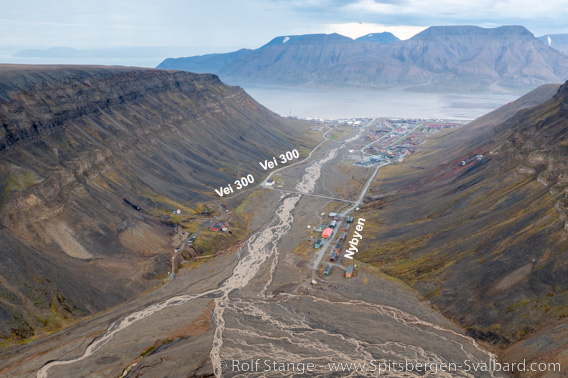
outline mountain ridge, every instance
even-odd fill
[[[309,35],[310,45],[290,43],[296,36],[281,36],[257,49],[217,55],[213,56],[166,59],[156,68],[173,68],[191,71],[215,73],[228,82],[242,84],[266,84],[316,86],[382,88],[400,88],[422,92],[525,92],[542,84],[564,82],[568,77],[568,57],[543,43],[523,26],[505,26],[489,29],[472,26],[433,26],[407,40],[383,43],[360,40],[353,41],[346,37],[341,38],[337,35]]]

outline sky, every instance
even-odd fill
[[[3,4],[0,13],[0,62],[20,62],[25,59],[12,57],[18,50],[30,48],[70,47],[77,49],[114,49],[106,54],[140,59],[140,55],[156,55],[183,56],[232,51],[242,48],[258,48],[277,36],[313,33],[338,33],[354,38],[370,33],[389,31],[402,39],[407,39],[429,26],[438,25],[475,25],[483,27],[495,27],[503,25],[523,25],[537,36],[559,33],[568,33],[568,0],[506,0],[502,1],[488,0],[463,1],[455,0],[276,0],[106,0],[19,0],[1,0]]]

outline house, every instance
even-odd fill
[[[333,231],[333,229],[331,228],[326,228],[322,233],[322,238],[328,238],[332,235]]]
[[[225,225],[226,224],[220,223],[217,224],[211,227],[211,230],[214,231],[221,231]]]
[[[331,252],[330,257],[330,262],[335,262],[335,261],[337,257],[337,253],[335,252]]]
[[[331,265],[327,264],[324,270],[323,275],[325,277],[329,275],[331,271]]]
[[[349,265],[347,268],[347,270],[345,272],[345,276],[346,278],[350,278],[352,277],[354,272],[354,268],[353,265]]]
[[[314,245],[314,249],[315,247],[316,249],[321,247],[322,245],[322,240],[320,239],[318,239]]]

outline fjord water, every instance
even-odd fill
[[[518,98],[517,94],[445,93],[425,93],[397,90],[386,90],[339,88],[309,88],[285,86],[250,85],[241,86],[256,100],[273,111],[283,116],[297,116],[303,118],[326,118],[335,119],[342,118],[375,117],[428,118],[463,120],[472,120]]]

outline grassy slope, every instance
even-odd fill
[[[388,167],[380,172],[373,187],[372,197],[379,198],[364,205],[363,211],[368,221],[365,227],[365,250],[357,256],[361,261],[373,264],[383,272],[403,280],[440,308],[442,312],[469,329],[470,334],[480,339],[505,346],[514,341],[528,337],[533,332],[568,316],[568,285],[565,280],[568,270],[564,252],[568,244],[564,224],[563,207],[565,182],[560,179],[568,170],[564,163],[566,136],[566,99],[557,97],[536,108],[521,111],[504,123],[479,128],[477,134],[467,130],[441,135],[424,146],[425,150],[405,160],[402,165]],[[460,167],[462,158],[483,152],[485,160]],[[497,154],[488,155],[491,149],[498,149]],[[418,170],[419,166],[432,167]]]

